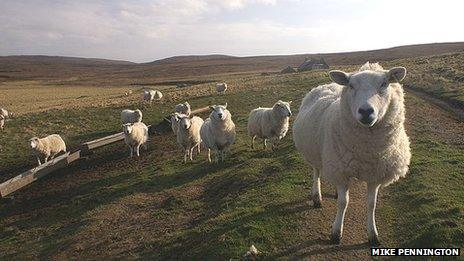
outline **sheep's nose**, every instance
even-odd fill
[[[218,117],[221,118],[222,118],[222,113],[218,113]]]
[[[359,108],[358,111],[361,116],[361,122],[365,124],[371,124],[374,119],[374,117],[372,117],[374,112],[374,110],[372,107],[368,107],[366,108]]]
[[[366,117],[369,117],[374,111],[375,110],[371,107],[367,108],[359,108],[358,112],[364,117],[362,118]]]
[[[293,115],[292,114],[290,111],[288,114],[289,117]]]

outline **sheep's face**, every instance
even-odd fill
[[[273,108],[274,112],[275,112],[282,117],[290,117],[292,114],[290,107],[290,105],[292,102],[293,101],[286,102],[279,100],[278,102],[274,104]]]
[[[123,124],[122,126],[124,134],[126,134],[127,135],[132,133],[133,125],[130,123],[125,123],[127,124]]]
[[[227,109],[227,103],[224,105],[217,105],[211,106],[212,111],[210,116],[213,120],[220,121],[226,121],[230,115]]]
[[[40,140],[36,137],[33,137],[35,138],[31,138],[29,141],[29,144],[32,149],[33,149],[37,148],[38,144],[38,140]]]
[[[181,116],[179,120],[179,126],[181,126],[181,128],[188,130],[191,126],[191,121],[189,117],[187,116]]]
[[[350,75],[340,71],[331,71],[330,76],[334,82],[344,86],[347,101],[354,119],[360,124],[365,127],[371,127],[378,122],[382,120],[388,109],[392,92],[391,83],[395,83],[401,81],[406,76],[406,69],[403,67],[395,67],[388,71],[380,70],[373,71],[367,70],[355,73]]]

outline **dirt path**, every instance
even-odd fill
[[[275,255],[275,257],[289,257],[298,259],[319,260],[359,260],[370,259],[370,248],[367,243],[366,218],[366,184],[358,183],[352,184],[350,188],[350,200],[345,219],[344,228],[344,233],[341,245],[333,245],[329,242],[331,226],[336,213],[336,200],[334,196],[334,188],[326,183],[322,183],[324,206],[320,209],[313,208],[309,199],[305,202],[306,206],[303,216],[298,237],[305,238],[301,243]],[[413,144],[416,137],[426,138],[432,140],[455,146],[464,147],[464,123],[440,107],[431,105],[428,99],[422,100],[423,96],[408,92],[406,100],[407,116],[406,124],[407,132]],[[377,214],[377,224],[381,242],[383,247],[393,247],[397,244],[394,233],[393,220],[385,219]],[[382,203],[388,200],[389,188],[380,189],[378,204],[378,209],[382,208]]]

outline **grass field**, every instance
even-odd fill
[[[237,127],[237,141],[224,165],[207,165],[205,151],[189,164],[181,164],[182,155],[171,132],[160,132],[153,136],[148,151],[142,151],[142,157],[134,160],[127,159],[128,151],[121,143],[100,150],[89,159],[57,172],[18,192],[13,198],[0,201],[0,259],[70,259],[91,259],[107,257],[169,259],[240,259],[252,243],[262,252],[261,257],[270,259],[287,258],[366,259],[370,256],[365,227],[365,186],[354,183],[345,224],[345,234],[340,247],[329,244],[330,226],[336,212],[332,186],[323,183],[323,209],[314,209],[309,199],[311,180],[308,167],[295,150],[290,132],[276,152],[252,150],[246,132],[246,122],[249,111],[258,106],[271,106],[277,99],[294,100],[292,108],[295,114],[305,93],[319,84],[328,82],[327,72],[319,71],[299,74],[262,76],[255,74],[222,75],[229,84],[230,92],[223,96],[214,95],[212,83],[201,84],[185,89],[164,86],[167,98],[164,103],[148,106],[140,104],[138,93],[128,97],[119,97],[106,101],[104,91],[124,93],[126,89],[115,87],[104,90],[81,87],[58,89],[51,87],[37,98],[47,110],[39,108],[22,110],[20,99],[10,105],[22,113],[10,121],[0,139],[3,149],[0,160],[0,178],[4,180],[35,164],[25,142],[30,136],[56,132],[63,135],[70,146],[119,131],[119,112],[125,107],[141,107],[147,124],[157,122],[177,103],[187,98],[194,108],[227,102]],[[406,178],[381,191],[377,222],[381,241],[388,247],[411,246],[462,246],[464,242],[464,123],[438,108],[407,93],[407,131],[412,140],[413,157],[410,172]],[[409,69],[408,84],[419,77],[425,67]],[[53,110],[61,95],[75,98]],[[76,101],[80,89],[89,96],[87,102]],[[456,61],[464,62],[459,54]],[[421,62],[408,60],[412,64]]]

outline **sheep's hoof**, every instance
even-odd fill
[[[333,234],[332,232],[331,237],[330,239],[332,244],[338,244],[336,245],[340,244],[341,240],[341,235],[339,234]]]
[[[320,200],[313,200],[313,204],[314,208],[322,208],[322,205]]]
[[[379,239],[378,241],[378,237],[376,236],[372,237],[374,238],[369,238],[369,245],[372,247],[377,247],[381,245]]]

